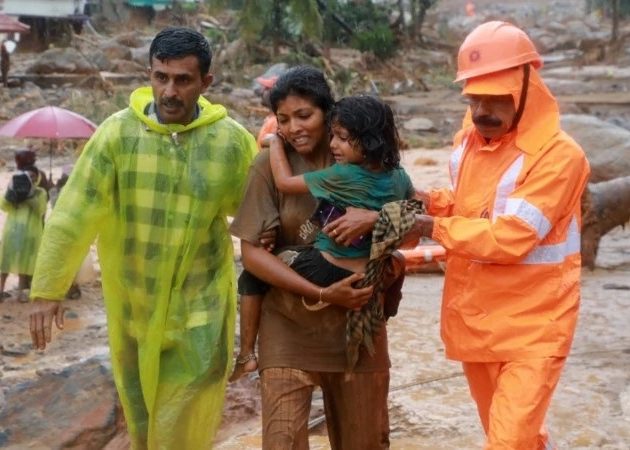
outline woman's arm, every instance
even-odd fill
[[[302,175],[294,176],[287,158],[283,140],[278,135],[274,135],[270,140],[270,163],[276,187],[280,192],[288,194],[300,194],[310,192]]]
[[[241,239],[241,249],[244,268],[262,280],[281,289],[292,292],[314,301],[322,301],[351,309],[359,307],[366,303],[372,295],[372,287],[356,289],[352,287],[352,284],[363,278],[365,274],[354,274],[342,280],[327,287],[323,288],[307,280],[293,270],[274,255],[263,249]]]

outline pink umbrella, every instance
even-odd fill
[[[63,108],[52,106],[45,106],[22,114],[12,119],[0,127],[0,136],[30,138],[45,138],[50,139],[50,165],[52,170],[52,144],[53,139],[89,138],[97,128],[95,124],[86,118],[78,114]]]
[[[12,119],[0,127],[0,135],[10,137],[37,138],[61,139],[72,138],[89,138],[93,133],[97,127],[94,123],[82,116],[66,109],[53,106],[46,106],[25,113]]]

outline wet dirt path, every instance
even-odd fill
[[[547,425],[559,449],[598,449],[619,450],[628,449],[630,440],[630,328],[627,323],[630,306],[630,290],[622,289],[630,284],[630,232],[619,229],[614,231],[603,239],[600,265],[607,265],[606,261],[615,261],[615,268],[599,268],[593,272],[583,271],[583,295],[579,325],[572,351],[550,407]],[[392,363],[392,375],[389,401],[392,449],[444,450],[479,449],[483,447],[483,437],[474,406],[459,364],[445,359],[439,333],[439,305],[443,278],[440,274],[409,275],[403,288],[404,296],[398,316],[391,319],[388,325]],[[238,426],[222,428],[216,450],[260,449],[260,419],[256,416]],[[311,449],[329,449],[324,423],[311,430]],[[317,417],[321,406],[315,401],[312,416]]]

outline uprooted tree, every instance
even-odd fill
[[[625,225],[630,219],[630,176],[626,176],[599,183],[589,183],[583,195],[582,202],[583,219],[581,245],[582,265],[592,270],[595,266],[595,261],[601,237],[616,227]]]

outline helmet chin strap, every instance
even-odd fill
[[[514,131],[518,125],[522,116],[526,102],[529,82],[530,70],[530,64],[528,63],[523,65],[524,74],[523,77],[523,83],[518,107],[511,126],[508,132]]]

